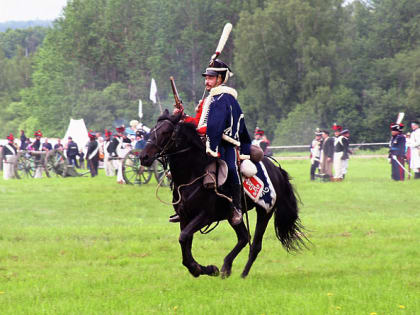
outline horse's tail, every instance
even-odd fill
[[[275,205],[274,220],[274,224],[276,235],[282,244],[283,247],[288,251],[297,251],[306,246],[305,241],[309,241],[308,240],[304,233],[304,228],[299,219],[299,209],[298,205],[299,201],[290,180],[289,174],[277,163],[277,167],[280,172],[280,181],[277,193],[277,200]]]

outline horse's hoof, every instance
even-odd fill
[[[228,278],[231,274],[231,270],[223,269],[222,267],[221,275],[222,279]]]
[[[209,274],[211,276],[219,276],[220,272],[218,268],[217,267],[213,265],[209,265],[208,267],[207,265],[207,269],[210,271]]]
[[[242,273],[241,276],[242,279],[244,279],[249,275],[246,273]]]

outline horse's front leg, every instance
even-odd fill
[[[230,253],[225,257],[223,266],[222,267],[221,272],[222,278],[229,277],[231,274],[232,265],[234,260],[240,252],[246,245],[249,240],[249,234],[243,221],[240,224],[236,225],[231,225],[235,231],[237,236],[237,243]]]
[[[215,276],[219,276],[219,270],[216,266],[212,265],[207,266],[203,266],[196,262],[192,254],[192,248],[193,234],[200,229],[203,225],[202,221],[204,217],[204,213],[199,215],[186,225],[185,226],[181,220],[181,232],[179,240],[181,246],[182,254],[182,262],[184,266],[188,268],[189,272],[195,277],[198,277],[203,274],[208,275]]]

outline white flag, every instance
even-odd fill
[[[141,120],[143,116],[142,106],[142,102],[139,98],[138,114],[138,115]]]
[[[150,95],[149,97],[152,102],[155,103],[157,102],[157,88],[155,80],[152,78],[150,91]]]

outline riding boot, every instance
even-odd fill
[[[232,186],[232,204],[233,204],[232,208],[232,212],[231,223],[234,225],[240,224],[242,221],[241,200],[242,193],[242,189],[241,185],[237,184],[236,184]]]

